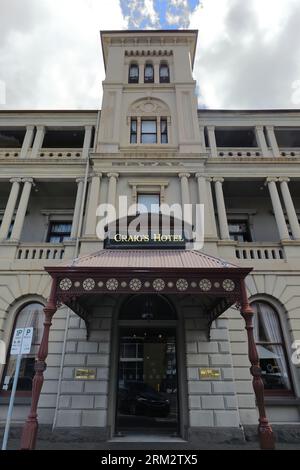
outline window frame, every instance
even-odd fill
[[[281,338],[281,343],[276,342],[260,341],[255,341],[256,346],[260,345],[262,346],[266,345],[271,346],[278,345],[276,346],[281,346],[283,352],[283,356],[286,362],[287,368],[287,373],[290,383],[290,389],[266,389],[264,386],[264,393],[266,397],[277,397],[275,398],[293,397],[295,396],[295,392],[291,368],[287,351],[286,343],[280,316],[277,308],[273,304],[269,302],[264,299],[254,299],[249,303],[253,309],[253,304],[265,304],[271,307],[278,320],[279,330]],[[258,320],[260,315],[262,315],[258,308],[256,313]]]
[[[46,243],[51,243],[56,244],[63,243],[70,240],[72,228],[72,220],[56,220],[54,219],[49,221],[48,229],[46,239]],[[57,233],[57,237],[59,237],[61,241],[57,242],[50,241],[50,237],[56,235],[53,235],[51,231],[51,227],[54,225],[62,225],[66,224],[70,225],[70,232],[54,232],[55,233]],[[62,238],[66,236],[67,233],[69,233],[68,238],[70,239],[68,240],[63,240]]]
[[[130,144],[137,144],[138,139],[137,128],[137,118],[133,117],[130,120]],[[133,123],[135,123],[135,131],[133,131]],[[135,136],[135,142],[132,142],[132,138],[134,138]]]
[[[148,62],[144,64],[144,83],[146,84],[150,83],[154,83],[154,67],[152,63]],[[152,72],[152,74],[150,78],[147,78],[146,75],[146,71],[147,67],[151,68]]]
[[[170,83],[170,68],[168,64],[169,63],[163,62],[159,64],[159,83]],[[168,73],[167,77],[163,77],[161,74],[161,69],[164,67],[166,67],[168,71]]]
[[[15,329],[16,329],[18,318],[23,309],[33,304],[39,304],[44,310],[45,306],[41,301],[32,300],[23,304],[19,307],[17,311],[14,319],[7,350],[6,355],[6,360],[5,364],[3,368],[2,375],[0,381],[0,396],[4,399],[9,399],[11,395],[11,391],[3,390],[4,379],[5,379],[8,366],[9,366],[9,360],[11,356],[10,352],[12,344]],[[16,389],[15,396],[17,398],[30,398],[32,395],[32,386],[30,390],[20,390]],[[22,356],[22,360],[31,359],[26,355]],[[40,343],[39,344],[40,347]]]
[[[238,219],[239,218],[230,218],[230,215],[227,220],[228,227],[231,240],[235,241],[238,243],[251,243],[253,242],[253,238],[251,232],[249,219],[247,217]],[[246,232],[233,232],[231,231],[229,226],[232,225],[240,225],[245,223],[246,227]],[[234,238],[232,238],[235,234],[238,235],[240,234],[243,235],[245,234],[247,239],[249,240],[238,240]]]
[[[139,67],[138,63],[132,63],[129,65],[128,72],[128,83],[131,84],[135,84],[139,83]],[[131,69],[134,67],[138,68],[137,69],[137,78],[132,78],[131,75]]]

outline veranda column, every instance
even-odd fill
[[[108,190],[107,203],[113,205],[115,208],[116,206],[116,202],[117,184],[117,180],[119,176],[119,174],[117,173],[108,173],[107,176],[109,180],[108,185]]]
[[[217,237],[214,211],[212,209],[213,205],[212,201],[209,201],[211,194],[208,193],[208,185],[210,185],[212,179],[200,173],[196,173],[195,176],[197,180],[199,200],[199,203],[204,205],[204,225],[205,237]]]
[[[86,223],[85,234],[86,236],[95,237],[96,235],[96,221],[97,223],[96,215],[96,211],[99,204],[100,192],[100,185],[102,174],[101,173],[92,175],[90,184],[89,197],[87,204],[87,210]]]
[[[85,126],[85,132],[83,145],[82,152],[82,158],[87,160],[89,152],[91,146],[91,142],[93,126],[92,125],[89,125]]]
[[[220,236],[222,240],[229,240],[230,238],[226,212],[224,197],[222,185],[224,181],[224,178],[213,178],[213,180],[215,184],[215,192],[217,208],[218,218],[219,224]]]
[[[78,178],[77,180],[76,178],[77,187],[77,191],[75,204],[74,211],[72,226],[70,238],[73,239],[77,238],[78,234],[78,228],[82,201],[84,186],[84,178]]]
[[[279,146],[278,148],[277,140],[275,135],[274,128],[273,126],[266,126],[266,129],[269,142],[272,149],[273,156],[275,157],[279,157],[280,155]]]
[[[33,144],[31,155],[32,158],[36,158],[38,155],[38,153],[42,147],[43,142],[45,133],[45,127],[40,125],[39,125],[37,126],[36,127],[36,133],[35,138]]]
[[[11,240],[18,241],[20,240],[21,235],[24,223],[30,195],[31,190],[33,183],[33,178],[23,178],[22,181],[24,184],[23,189],[19,203],[12,232],[11,236]]]
[[[288,183],[290,179],[286,177],[287,178],[279,178],[280,185],[281,191],[285,206],[288,217],[289,222],[292,233],[293,239],[298,240],[300,239],[300,229],[298,219],[293,202],[291,195],[289,190]]]
[[[26,131],[25,136],[23,141],[21,150],[20,154],[20,158],[25,158],[27,157],[28,151],[32,143],[34,132],[34,126],[32,125],[30,125],[26,127]]]
[[[211,155],[213,158],[217,158],[218,155],[217,148],[216,140],[215,135],[215,126],[207,126],[208,136],[209,145],[210,149]]]
[[[266,416],[264,398],[264,385],[261,376],[261,370],[259,362],[259,358],[255,341],[253,330],[253,320],[254,312],[249,303],[246,290],[245,281],[241,280],[241,314],[245,321],[248,340],[248,353],[250,364],[251,362],[250,372],[253,377],[253,381],[252,382],[259,414],[259,418],[258,435],[261,449],[268,450],[273,450],[275,447],[275,438],[271,427]]]
[[[31,450],[35,449],[38,428],[37,409],[40,395],[44,380],[44,372],[46,368],[46,363],[45,361],[48,355],[49,334],[53,316],[57,309],[56,290],[56,281],[55,278],[52,282],[50,297],[44,309],[45,318],[43,334],[37,357],[35,364],[35,373],[32,384],[32,391],[31,406],[29,414],[22,431],[21,442],[21,450]]]
[[[12,184],[9,197],[7,202],[0,229],[0,240],[6,239],[8,236],[9,230],[12,222],[15,209],[20,188],[21,178],[13,178],[9,180]]]
[[[265,157],[269,156],[269,149],[268,149],[265,137],[264,132],[263,126],[256,126],[255,128],[255,132],[256,136],[257,144],[260,148],[262,153],[262,156]]]
[[[284,215],[281,204],[276,185],[276,181],[278,181],[278,178],[270,177],[265,181],[268,186],[274,213],[280,238],[280,240],[286,240],[290,239]]]

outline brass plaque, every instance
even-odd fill
[[[75,379],[82,380],[92,380],[96,378],[96,369],[81,368],[77,368],[76,370],[75,368]]]
[[[220,369],[206,368],[199,368],[199,378],[202,380],[209,380],[213,379],[215,380],[220,378]]]

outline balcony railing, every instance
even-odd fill
[[[261,157],[262,153],[260,149],[258,148],[243,148],[245,147],[239,148],[220,148],[219,146],[218,151],[218,157]]]
[[[49,159],[54,158],[81,158],[82,154],[82,149],[80,148],[75,149],[73,148],[65,149],[53,148],[49,149],[45,148],[44,150],[42,147],[38,153],[38,158],[45,158]]]
[[[0,149],[0,158],[11,159],[19,158],[21,150],[21,148],[8,148],[6,149]]]
[[[250,260],[284,260],[285,258],[284,252],[282,248],[279,244],[254,243],[242,243],[237,245],[235,250],[236,258],[243,260],[243,259]]]
[[[300,157],[300,148],[281,148],[279,149],[280,153],[280,156],[283,157]]]
[[[37,158],[46,159],[80,159],[82,156],[82,148],[75,148],[77,149],[71,148],[65,149],[53,148],[49,149],[48,147],[44,149],[40,149],[37,155]],[[20,158],[21,148],[9,148],[5,149],[0,149],[0,159],[13,159]],[[26,158],[31,158],[31,150],[29,150]]]
[[[40,244],[23,244],[17,249],[16,256],[16,260],[60,260],[64,258],[65,248],[63,244],[52,244],[48,243]]]

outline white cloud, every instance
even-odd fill
[[[198,46],[194,74],[200,90],[199,104],[214,108],[292,108],[299,106],[299,91],[297,87],[292,88],[292,84],[300,78],[300,52],[299,48],[300,40],[300,2],[296,0],[202,0],[202,4],[190,15],[190,27],[198,29]]]
[[[104,77],[104,73],[99,32],[102,29],[124,29],[128,26],[122,15],[118,0],[21,0],[1,0],[0,33],[0,79],[6,83],[6,106],[0,105],[0,108],[54,109],[73,108],[100,108],[101,100],[101,81]]]

